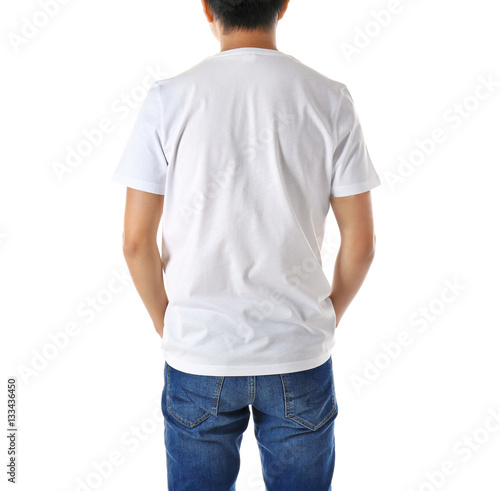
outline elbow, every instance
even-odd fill
[[[144,248],[149,246],[146,240],[142,237],[126,235],[124,231],[122,238],[122,251],[125,257],[133,257],[140,253]]]
[[[369,261],[373,260],[375,254],[376,244],[376,238],[375,234],[367,236],[366,235],[360,236],[353,236],[346,238],[348,240],[341,239],[341,246],[344,250],[350,254],[354,254],[359,260],[364,260]]]
[[[375,254],[375,246],[373,245],[372,247],[368,247],[364,248],[359,251],[359,257],[362,261],[370,263],[373,261]]]
[[[364,249],[364,253],[368,260],[373,260],[375,254],[376,244],[376,237],[374,233],[373,236],[367,243]]]
[[[372,258],[375,254],[376,244],[376,236],[374,232],[373,237],[371,243],[371,248],[370,246],[369,252]]]
[[[122,251],[124,256],[127,257],[132,257],[136,255],[140,249],[140,247],[138,243],[133,241],[124,241],[122,245]]]

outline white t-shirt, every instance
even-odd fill
[[[198,375],[235,376],[280,374],[315,368],[329,359],[334,344],[335,312],[330,298],[331,286],[323,271],[320,252],[331,198],[362,193],[382,184],[370,158],[348,87],[323,75],[284,52],[264,48],[244,47],[218,52],[176,76],[155,82],[144,100],[125,150],[111,179],[132,188],[164,196],[162,224],[162,262],[168,299],[161,347],[166,363],[181,371]]]

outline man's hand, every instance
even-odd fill
[[[156,331],[162,338],[164,318],[168,300],[164,286],[161,258],[156,241],[159,223],[162,215],[163,207],[163,195],[155,194],[127,188],[123,237],[123,253],[134,284],[152,320]]]
[[[332,291],[330,297],[333,303],[336,316],[336,327],[360,288],[373,261],[375,250],[375,238],[370,191],[367,192],[350,196],[331,198],[331,205],[338,224],[341,236],[341,245],[336,260],[332,285]]]

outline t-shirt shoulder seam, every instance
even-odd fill
[[[341,91],[340,92],[341,94],[337,105],[336,112],[334,120],[335,126],[335,145],[339,144],[338,143],[338,119],[343,100],[344,100],[345,96],[346,96],[345,91],[347,88],[345,84],[340,82],[336,82],[340,84]]]
[[[159,102],[159,123],[160,131],[159,138],[162,151],[164,158],[168,166],[168,160],[165,154],[165,145],[162,139],[165,133],[164,132],[163,105],[160,90],[161,92],[161,86],[158,80],[156,80],[153,85],[157,88],[157,95]]]
[[[162,116],[163,112],[163,108],[160,93],[160,86],[158,81],[156,80],[153,85],[156,88],[157,96],[159,104],[160,111],[159,112],[159,116],[160,122],[159,120],[161,135],[159,136],[163,135],[163,120]],[[163,143],[162,141],[162,145],[163,147]],[[161,137],[160,140],[161,142]]]

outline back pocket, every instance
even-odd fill
[[[286,417],[291,419],[309,429],[315,431],[325,424],[330,419],[336,417],[338,411],[334,385],[331,356],[325,363],[315,368],[303,371],[283,374],[281,376],[284,391],[285,411]]]
[[[166,409],[175,419],[187,427],[192,428],[200,424],[212,415],[217,415],[220,392],[221,392],[224,376],[209,376],[190,374],[178,370],[167,364],[166,396]]]

